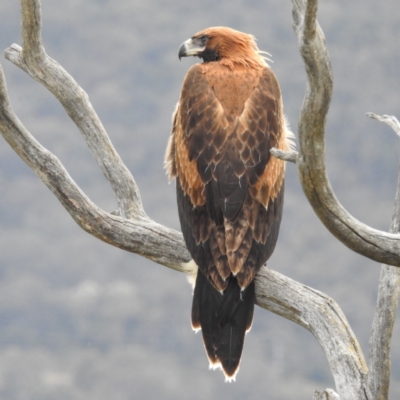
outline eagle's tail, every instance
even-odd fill
[[[210,363],[210,368],[216,368],[221,367],[228,382],[234,380],[238,371],[246,332],[250,330],[252,324],[255,298],[255,288],[254,281],[245,289],[242,291],[235,277],[231,277],[228,287],[222,294],[216,290],[199,270],[197,276],[192,308],[192,326],[194,330],[202,330],[203,339],[205,347]]]

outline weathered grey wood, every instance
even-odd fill
[[[141,212],[136,215],[134,220],[128,219],[105,212],[95,205],[80,189],[69,175],[59,160],[50,152],[38,143],[35,139],[25,128],[15,115],[9,105],[3,72],[0,65],[0,133],[14,150],[42,180],[60,201],[80,227],[96,237],[119,248],[139,254],[156,262],[181,271],[192,272],[192,267],[186,267],[186,263],[190,260],[190,256],[185,246],[181,233],[168,228],[154,222]]]
[[[396,135],[400,137],[400,123],[397,118],[393,116],[385,115],[380,116],[374,113],[370,112],[369,111],[366,115],[371,118],[384,123],[386,124],[393,129],[396,134]]]
[[[139,191],[131,174],[122,161],[113,146],[101,122],[91,104],[88,96],[70,75],[55,61],[46,54],[41,39],[41,13],[39,0],[21,0],[21,32],[23,48],[15,44],[5,51],[5,57],[26,72],[33,78],[47,88],[60,102],[72,120],[80,130],[92,154],[104,175],[109,182],[116,196],[118,205],[121,215],[130,218],[144,212],[141,202]]]
[[[146,216],[135,181],[117,154],[89,101],[87,95],[60,65],[46,55],[40,37],[40,0],[21,0],[23,48],[13,44],[6,52],[6,57],[46,87],[57,97],[80,130],[100,167],[116,193],[120,210],[116,213],[110,214],[97,207],[82,191],[71,178],[57,158],[34,139],[14,114],[9,103],[3,74],[0,70],[0,132],[15,151],[43,181],[56,196],[80,227],[97,238],[122,249],[139,254],[167,267],[192,275],[196,274],[197,268],[190,258],[180,233],[156,223]],[[257,305],[299,324],[312,332],[324,349],[336,383],[338,394],[330,389],[325,391],[326,396],[340,396],[343,400],[372,398],[365,383],[367,371],[366,362],[356,339],[345,317],[336,303],[324,294],[294,281],[264,266],[256,278]],[[305,2],[293,0],[295,26],[301,39],[301,46],[303,53],[318,51],[311,42],[321,40],[322,34],[315,25],[316,1],[308,1],[306,14]],[[323,113],[314,117],[323,129],[329,98],[321,94],[319,78],[325,76],[311,63],[307,66],[310,82],[319,89],[313,92],[308,88],[307,97],[315,96],[314,100],[308,99],[302,113],[318,112],[318,102],[322,108]],[[298,169],[305,170],[311,177],[315,163],[308,167],[304,159],[313,156],[323,158],[323,131],[322,143],[302,131],[300,142],[301,150],[299,156],[295,152],[280,156],[302,165]],[[322,154],[303,152],[308,145]],[[386,239],[396,242],[399,235],[387,235]],[[303,121],[303,131],[310,121]],[[315,54],[316,60],[323,56]]]
[[[314,393],[313,400],[340,400],[340,398],[338,394],[336,393],[331,389],[327,389],[323,392],[315,391]]]
[[[400,269],[392,266],[382,265],[379,283],[377,303],[370,339],[369,350],[369,363],[370,371],[368,375],[368,385],[375,400],[387,400],[389,397],[389,389],[391,369],[391,364],[390,353],[392,336],[399,299],[400,293]],[[400,168],[399,168],[394,210],[390,230],[391,232],[396,233],[400,232]],[[400,124],[396,117],[385,115],[381,116],[371,113],[366,113],[369,117],[385,123],[393,129],[398,136],[400,136]]]
[[[102,240],[117,247],[139,254],[167,267],[190,274],[196,274],[196,266],[191,261],[180,233],[158,224],[147,217],[140,216],[133,219],[127,219],[105,212],[91,202],[71,178],[57,158],[34,139],[14,114],[9,104],[3,74],[0,70],[0,132],[15,151],[32,169],[51,190],[82,229]],[[256,278],[257,301],[258,305],[302,325],[316,336],[325,350],[329,361],[335,365],[333,374],[338,376],[338,385],[343,387],[342,376],[358,376],[357,383],[353,390],[347,386],[346,391],[350,394],[358,390],[366,370],[364,358],[352,331],[337,305],[325,295],[264,267]],[[346,361],[340,364],[337,357]],[[342,397],[347,400],[353,397]]]
[[[283,151],[274,147],[272,148],[271,148],[270,152],[274,157],[290,162],[295,163],[297,162],[298,152],[296,151]]]
[[[331,233],[352,250],[378,262],[396,266],[400,266],[400,235],[383,232],[371,228],[352,217],[342,206],[337,199],[327,178],[325,162],[325,124],[331,98],[332,88],[332,76],[329,58],[326,47],[323,33],[316,19],[318,0],[292,0],[293,8],[294,29],[298,37],[300,51],[305,64],[308,81],[307,88],[299,123],[299,154],[297,158],[297,165],[301,183],[305,194],[317,215]]]
[[[336,389],[342,400],[368,399],[364,395],[366,377],[368,370],[362,351],[350,327],[346,318],[335,301],[325,294],[316,290],[301,284],[268,269],[264,268],[256,275],[256,288],[257,304],[304,327],[314,335],[322,347],[328,360],[336,385]]]

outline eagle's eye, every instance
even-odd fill
[[[199,43],[201,46],[205,46],[205,45],[207,42],[209,38],[209,36],[205,35],[203,35],[198,38]]]

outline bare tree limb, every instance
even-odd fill
[[[400,235],[383,232],[373,229],[357,220],[344,209],[335,196],[326,175],[325,156],[325,143],[324,138],[326,117],[331,99],[332,85],[332,76],[329,58],[326,47],[323,33],[316,20],[318,0],[292,0],[293,10],[294,29],[298,37],[300,50],[305,64],[308,80],[307,90],[301,113],[299,124],[299,155],[297,159],[297,164],[301,183],[304,191],[315,212],[330,232],[349,248],[358,253],[378,262],[396,266],[400,266]]]
[[[266,268],[262,268],[256,277],[256,288],[257,304],[304,327],[314,335],[323,348],[335,380],[337,390],[342,400],[367,399],[364,395],[365,389],[365,381],[368,370],[362,351],[350,327],[346,318],[335,301],[325,294],[316,290],[296,282]]]
[[[119,248],[139,254],[156,262],[181,271],[191,272],[190,268],[184,265],[191,259],[180,233],[155,223],[142,213],[136,216],[134,221],[107,213],[95,205],[79,188],[56,157],[37,142],[25,128],[15,115],[9,104],[3,72],[0,65],[0,133],[15,151],[41,179],[56,196],[80,227],[94,236]]]
[[[400,123],[397,118],[393,116],[385,115],[380,116],[371,112],[369,112],[365,114],[371,118],[377,120],[386,124],[393,129],[396,134],[400,137]]]
[[[375,400],[387,400],[389,397],[389,390],[391,367],[390,351],[391,347],[391,342],[395,319],[400,295],[400,269],[392,266],[382,265],[379,284],[377,303],[370,340],[370,346],[369,363],[370,371],[368,375],[368,384]],[[396,233],[400,232],[400,168],[399,168],[394,210],[390,232]],[[385,123],[389,126],[400,136],[400,124],[396,117],[385,115],[381,116],[371,113],[367,113],[367,116]]]
[[[340,400],[340,398],[338,394],[336,393],[331,389],[327,389],[323,392],[315,391],[314,393],[313,400]]]
[[[56,196],[80,227],[94,236],[119,248],[139,254],[167,267],[190,274],[195,274],[197,268],[190,258],[180,233],[156,223],[145,215],[135,181],[117,154],[89,101],[87,95],[60,65],[46,55],[40,37],[40,0],[21,0],[24,50],[15,44],[6,51],[6,57],[50,90],[63,105],[69,115],[79,128],[100,167],[116,194],[120,209],[120,216],[107,213],[95,205],[81,190],[71,178],[58,159],[35,140],[16,117],[10,106],[3,74],[0,69],[0,132],[15,151],[43,181]],[[328,359],[336,383],[338,394],[331,390],[324,392],[331,397],[340,395],[341,400],[365,399],[370,398],[365,382],[367,371],[366,362],[356,339],[345,317],[336,303],[326,295],[263,267],[256,278],[257,304],[308,329],[319,341]],[[309,15],[304,17],[304,9],[293,13],[299,27],[306,20],[304,35],[311,35],[311,42],[321,35],[314,22],[316,13],[316,2],[311,0],[308,4]],[[330,97],[317,92],[315,95],[326,108]],[[303,52],[311,51],[310,39],[302,38]],[[298,161],[295,153],[290,156],[302,165],[306,156],[301,151]],[[302,149],[310,140],[303,132],[301,142]],[[303,115],[313,111],[316,105],[311,102],[311,111],[305,105]],[[324,124],[324,116],[315,116],[320,124]],[[389,235],[389,239],[396,242],[398,235]],[[302,1],[293,0],[295,10]],[[319,86],[318,76],[312,84]],[[314,67],[310,65],[308,69],[310,75]],[[319,147],[318,141],[309,147]],[[306,163],[304,170],[311,175]]]
[[[92,203],[71,178],[58,159],[35,140],[16,117],[9,104],[3,75],[0,69],[0,132],[10,145],[52,191],[81,228],[98,238],[117,247],[143,256],[163,265],[188,274],[196,274],[196,266],[191,262],[181,234],[156,223],[147,217],[127,219],[107,213]],[[332,366],[339,387],[345,387],[348,394],[356,393],[362,383],[362,379],[366,371],[365,361],[356,339],[338,306],[325,295],[264,267],[259,273],[256,280],[257,304],[262,307],[300,324],[315,335],[323,347]],[[356,384],[350,389],[341,377],[356,376]],[[338,358],[347,361],[338,363]],[[343,399],[350,399],[353,397],[343,397]]]
[[[270,153],[275,157],[282,160],[290,162],[295,163],[297,162],[298,152],[294,151],[283,151],[274,147],[272,149],[271,147]]]
[[[116,196],[121,216],[131,218],[140,214],[145,215],[141,202],[139,191],[131,174],[122,161],[111,143],[103,126],[92,106],[88,96],[70,75],[55,61],[46,54],[41,39],[41,13],[39,0],[21,0],[22,38],[23,48],[15,44],[5,51],[5,57],[26,72],[33,78],[47,88],[60,102],[70,117],[80,130],[97,163],[111,186]]]

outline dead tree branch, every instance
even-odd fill
[[[144,211],[136,183],[112,145],[86,94],[66,71],[46,54],[41,39],[41,16],[39,0],[21,0],[22,12],[22,48],[14,44],[6,52],[6,58],[19,67],[51,91],[80,130],[95,159],[113,189],[117,199],[120,216],[108,213],[96,206],[75,183],[57,158],[37,142],[18,119],[9,103],[4,77],[0,70],[0,133],[15,151],[50,189],[81,228],[97,238],[122,249],[139,254],[167,267],[190,274],[195,274],[197,268],[191,260],[180,233],[156,223],[148,217]],[[264,267],[256,277],[257,304],[304,327],[313,333],[325,351],[335,379],[338,395],[331,390],[324,392],[333,398],[339,395],[344,400],[369,398],[365,382],[367,371],[366,362],[356,339],[345,317],[336,303],[326,295],[292,280]],[[309,78],[309,87],[302,115],[300,141],[300,153],[289,155],[288,161],[297,161],[303,184],[311,190],[307,194],[318,205],[323,200],[327,189],[318,187],[316,180],[322,179],[326,183],[323,155],[323,131],[327,109],[329,104],[331,79],[328,60],[323,45],[322,33],[316,24],[316,1],[308,1],[307,7],[299,0],[293,0],[295,26],[300,38],[302,53],[306,61]],[[386,261],[399,266],[398,235],[384,234],[363,226],[361,232],[355,229],[348,218],[335,217],[336,224],[357,243],[362,242],[368,249],[379,247],[379,255]],[[384,237],[378,244],[372,238],[378,233]],[[320,214],[334,213],[328,209]],[[318,56],[317,49],[322,49]]]
[[[97,163],[111,186],[116,196],[121,216],[128,218],[139,215],[144,212],[141,203],[139,191],[131,174],[122,161],[113,146],[103,126],[91,104],[87,95],[71,76],[55,61],[46,54],[41,39],[41,18],[40,1],[21,0],[21,24],[22,48],[15,44],[5,51],[5,58],[12,62],[26,72],[34,79],[47,88],[61,103],[69,116],[79,129]]]
[[[369,364],[370,370],[368,376],[368,384],[375,400],[387,400],[389,397],[389,389],[391,369],[391,361],[390,357],[391,341],[400,294],[400,269],[392,266],[382,265],[379,283],[377,304],[371,333],[369,349]],[[399,168],[394,210],[390,232],[395,233],[400,232],[400,168]],[[393,129],[398,136],[400,136],[400,123],[395,117],[385,115],[381,116],[371,113],[367,113],[367,116],[385,123]]]
[[[274,147],[275,148],[271,148],[270,152],[274,157],[290,162],[295,163],[297,162],[298,152],[296,151],[283,151],[278,149]]]
[[[82,229],[102,240],[117,247],[143,256],[163,265],[188,274],[193,274],[196,270],[185,247],[181,234],[173,230],[160,225],[146,217],[127,219],[107,213],[98,207],[85,195],[68,174],[58,159],[35,140],[14,114],[9,103],[3,74],[0,70],[0,132],[16,153],[20,156],[51,190]],[[317,337],[324,349],[331,364],[335,365],[334,374],[337,378],[337,384],[349,393],[356,393],[362,383],[366,370],[365,360],[354,335],[336,303],[325,295],[264,267],[257,276],[256,286],[257,290],[257,304],[262,307],[297,323],[309,330]],[[357,377],[352,391],[346,381],[348,376]],[[338,357],[345,361],[338,364]]]
[[[293,8],[294,29],[298,37],[300,51],[305,64],[308,81],[306,94],[301,113],[299,124],[299,154],[297,158],[297,165],[302,186],[307,197],[315,212],[330,232],[349,248],[358,253],[378,262],[400,267],[400,235],[375,230],[357,220],[348,213],[338,201],[327,178],[325,162],[325,124],[331,98],[332,88],[332,76],[329,58],[326,47],[323,33],[316,19],[318,0],[292,0]]]
[[[355,336],[351,330],[347,320],[336,302],[323,293],[294,281],[266,268],[262,268],[256,277],[256,286],[257,304],[304,327],[314,335],[323,348],[335,380],[336,388],[342,400],[367,399],[363,395],[366,389],[366,377],[368,370],[362,351]]]
[[[314,394],[313,400],[340,400],[340,398],[338,394],[336,393],[331,389],[327,389],[323,392],[315,391]]]

